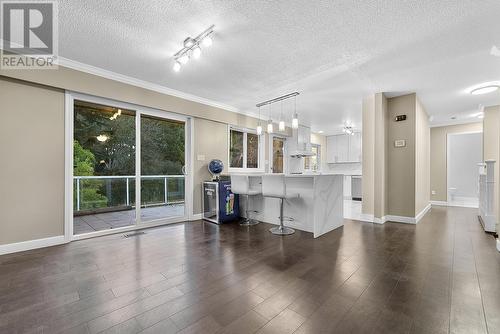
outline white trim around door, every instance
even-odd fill
[[[191,118],[186,116],[177,114],[172,112],[159,110],[146,107],[90,95],[67,91],[65,95],[65,215],[64,241],[67,242],[99,236],[136,230],[163,225],[191,220],[195,220],[196,215],[193,215],[193,180],[192,159],[193,155],[192,150],[193,134],[191,128],[192,123]],[[73,120],[75,100],[83,101],[126,109],[135,110],[136,140],[136,176],[141,174],[140,168],[141,164],[140,147],[141,147],[140,122],[140,115],[146,115],[184,122],[185,126],[185,200],[184,216],[170,217],[152,220],[145,222],[140,222],[140,205],[136,209],[136,220],[134,225],[112,229],[99,231],[77,235],[73,235],[73,143],[74,127]],[[141,203],[140,191],[136,191],[136,203]],[[140,177],[136,177],[136,189],[140,189]]]

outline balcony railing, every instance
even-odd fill
[[[91,211],[115,208],[117,210],[132,209],[135,205],[135,176],[74,176],[74,202],[75,212],[86,211]],[[145,175],[140,177],[141,183],[141,207],[184,203],[184,175]]]

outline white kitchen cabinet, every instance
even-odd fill
[[[327,138],[327,163],[352,163],[361,162],[362,154],[362,140],[361,133],[358,132],[353,135],[346,135],[348,134],[329,136]]]
[[[349,175],[344,175],[344,198],[347,199],[351,199],[351,176]]]
[[[338,161],[337,148],[337,136],[328,136],[327,139],[327,163],[335,163]]]
[[[337,146],[338,162],[344,162],[349,161],[349,146],[350,136],[346,135],[339,135],[337,139]]]
[[[349,136],[349,156],[348,161],[359,162],[362,160],[361,157],[362,152],[361,147],[361,133],[356,133],[353,135]]]

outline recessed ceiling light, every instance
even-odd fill
[[[319,130],[318,133],[321,134],[325,132],[323,130]]]
[[[490,93],[495,91],[499,89],[499,86],[497,85],[486,85],[488,86],[477,87],[479,88],[472,89],[470,93],[473,95],[478,95]]]

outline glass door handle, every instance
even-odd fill
[[[187,175],[186,172],[186,167],[184,164],[181,169],[181,171],[183,175]]]

